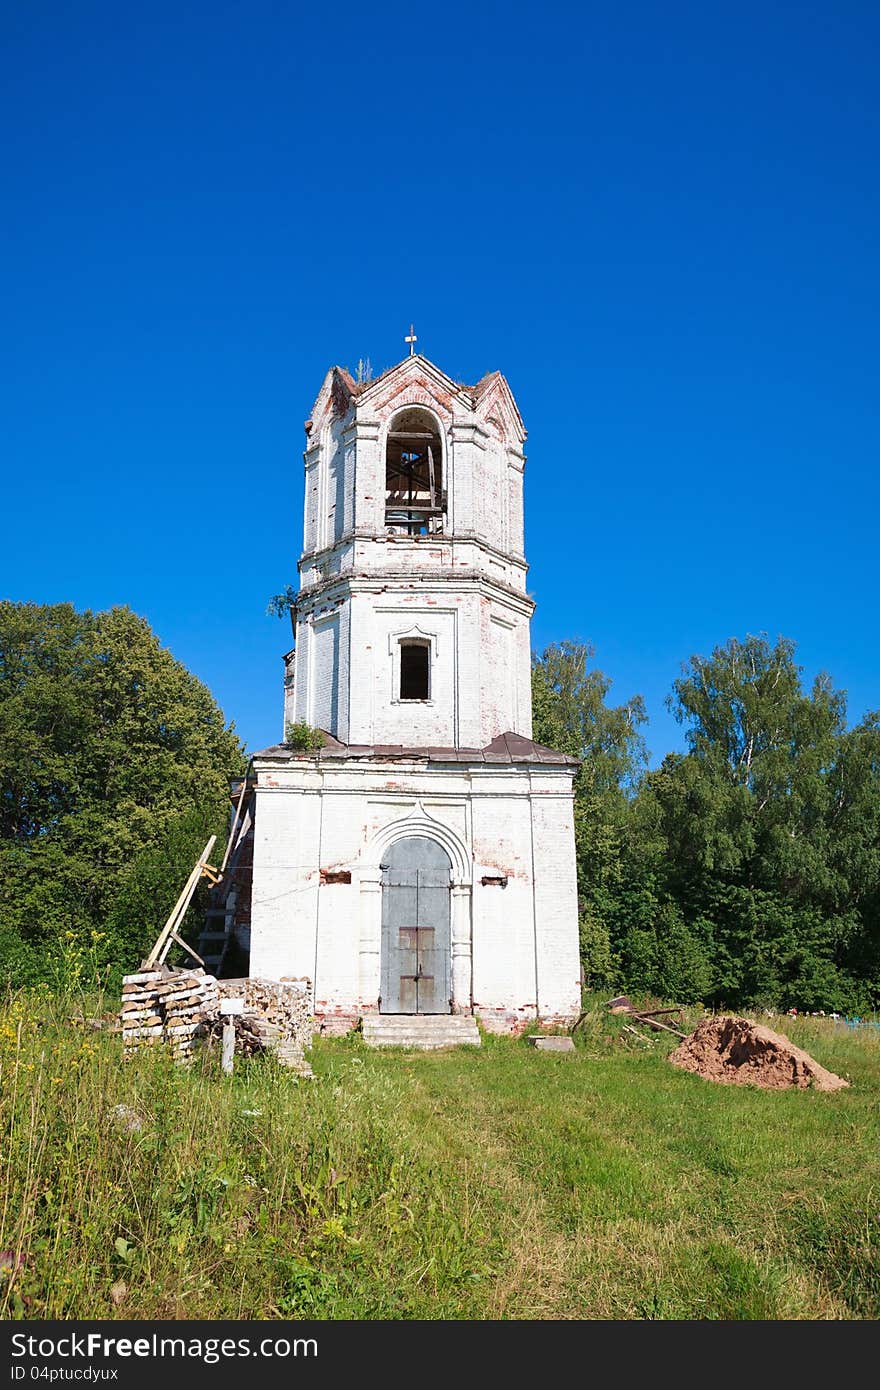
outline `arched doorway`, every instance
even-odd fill
[[[397,1014],[442,1014],[451,1012],[451,943],[450,922],[451,860],[441,845],[428,837],[412,836],[396,840],[384,854],[382,866],[381,1012]]]

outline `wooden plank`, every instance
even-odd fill
[[[674,1007],[651,1010],[633,1010],[641,1017],[646,1018],[672,1014],[681,1014],[682,1010],[681,1006],[674,1006]]]
[[[235,1033],[234,1025],[230,1017],[224,1021],[222,1033],[222,1050],[221,1063],[222,1071],[226,1074],[232,1074],[234,1065]]]
[[[219,870],[219,875],[222,879],[235,837],[235,833],[240,819],[244,798],[248,783],[247,771],[246,773],[239,794],[232,826],[228,838],[226,849]]]
[[[640,1041],[644,1045],[650,1045],[650,1040],[645,1035],[629,1025],[623,1025],[623,1031],[632,1035]]]
[[[175,931],[171,932],[168,941],[168,947],[173,940],[179,945],[195,960],[204,967],[205,963],[202,957]]]
[[[190,875],[177,901],[149,955],[143,963],[142,969],[148,970],[167,955],[166,942],[178,925],[191,901],[202,874],[202,870],[216,841],[216,835],[212,835]]]
[[[436,506],[432,507],[406,501],[390,504],[386,503],[386,518],[399,515],[425,517],[442,515],[442,508]]]
[[[662,1030],[670,1032],[682,1039],[686,1039],[689,1035],[654,1018],[638,1014],[631,1015],[646,1026],[656,1030]]]

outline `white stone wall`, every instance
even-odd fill
[[[579,1007],[577,908],[570,770],[481,765],[445,766],[301,758],[286,764],[257,759],[250,974],[268,978],[307,977],[313,981],[317,1014],[350,1022],[377,1005],[380,987],[381,857],[391,840],[407,834],[426,834],[444,844],[452,865],[453,984],[456,1009],[476,1012],[490,1026],[511,1030],[536,1017],[572,1017]],[[327,882],[340,872],[351,874],[351,882]]]
[[[282,795],[273,790],[270,779],[261,777],[255,800],[250,975],[260,978],[314,978],[318,898],[318,877],[315,867],[320,855],[320,822],[308,812],[317,809],[317,798],[306,789],[287,788]]]
[[[507,771],[490,778],[485,789],[476,783],[473,805],[475,880],[473,907],[474,970],[473,989],[475,1011],[490,1020],[514,1016],[520,1023],[535,1018],[537,996],[534,907],[532,877],[531,803],[528,794],[528,775]],[[482,883],[483,878],[501,878],[503,883]]]
[[[309,723],[335,733],[338,727],[338,715],[340,676],[340,619],[339,612],[314,620],[309,651],[308,689],[310,694],[309,711]]]
[[[523,428],[506,384],[499,376],[478,403],[423,358],[411,358],[355,398],[345,394],[335,373],[328,374],[309,423],[309,446],[305,455],[306,507],[297,630],[296,714],[346,742],[404,743],[422,746],[483,746],[503,731],[531,734],[529,622],[533,606],[525,591],[522,521]],[[416,538],[387,534],[384,526],[385,438],[402,410],[415,404],[431,413],[441,437],[448,508],[444,535]],[[404,609],[411,610],[421,628],[427,623],[433,652],[431,696],[421,705],[400,701],[389,640]],[[332,639],[326,614],[332,609],[339,615]],[[363,598],[373,584],[373,615]]]
[[[480,577],[525,596],[527,566],[522,556],[498,550],[472,537],[448,536],[412,538],[402,535],[385,533],[371,538],[351,537],[332,549],[321,549],[303,556],[300,567],[301,586],[305,594],[334,576],[364,576],[423,579],[441,578],[447,583],[454,574],[464,579]]]
[[[535,938],[538,986],[538,1012],[543,1019],[566,1018],[571,1014],[572,1000],[580,1000],[580,961],[577,904],[577,886],[573,802],[570,794],[560,795],[559,779],[537,771],[531,774],[534,906],[537,929]],[[569,905],[568,912],[559,912],[561,902]]]
[[[340,580],[310,609],[300,607],[297,626],[296,691],[294,701],[297,717],[325,729],[342,741],[356,744],[401,743],[413,746],[482,748],[504,731],[532,736],[528,605],[514,595],[487,588],[479,579],[461,580],[452,587],[430,577],[419,583]],[[431,692],[425,702],[399,700],[399,642],[407,637],[429,643]]]

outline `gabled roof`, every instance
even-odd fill
[[[455,381],[428,359],[419,353],[405,358],[370,381],[354,385],[354,393],[360,402],[367,400],[381,388],[386,388],[395,376],[425,375],[430,379],[446,394],[453,396],[461,394],[467,396],[471,389]]]
[[[423,355],[416,354],[406,357],[371,380],[357,383],[346,368],[334,365],[326,375],[305,428],[308,434],[314,418],[320,413],[329,396],[336,396],[340,406],[346,409],[351,402],[361,403],[367,400],[381,387],[386,389],[394,375],[411,375],[414,370],[425,374],[449,396],[459,397],[464,405],[476,410],[493,389],[497,389],[509,405],[521,437],[525,440],[526,432],[518,407],[508,384],[500,371],[487,372],[475,385],[468,385],[454,380]]]
[[[495,371],[483,376],[474,387],[468,388],[472,396],[475,411],[480,411],[482,405],[493,398],[504,403],[502,409],[509,411],[515,430],[524,442],[527,434],[518,406],[509,385],[501,372]]]

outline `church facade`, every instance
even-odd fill
[[[329,370],[306,426],[304,540],[294,618],[295,648],[286,660],[285,741],[254,755],[252,768],[253,879],[250,908],[250,974],[267,978],[308,978],[316,1014],[328,1031],[348,1029],[370,1014],[474,1014],[489,1030],[516,1031],[531,1021],[564,1022],[578,1014],[580,990],[572,784],[577,762],[531,741],[530,618],[523,531],[524,426],[510,388],[499,372],[470,387],[456,383],[421,355],[412,355],[375,380],[358,384],[340,367]],[[322,747],[302,748],[303,725],[323,731]]]

